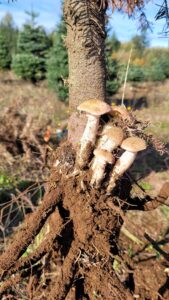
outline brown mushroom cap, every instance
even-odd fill
[[[116,146],[120,145],[123,139],[124,139],[124,135],[122,129],[118,127],[112,126],[111,127],[105,128],[105,130],[103,132],[104,136],[105,135],[116,144]]]
[[[120,105],[118,106],[112,106],[110,114],[113,116],[115,115],[119,115],[124,119],[130,118],[130,115],[128,111],[124,105]]]
[[[146,149],[147,147],[145,140],[141,139],[143,138],[134,137],[130,137],[126,139],[122,142],[121,147],[122,149],[132,152],[138,152]]]
[[[96,99],[93,99],[85,101],[84,102],[80,104],[77,108],[79,111],[83,111],[90,114],[97,116],[100,116],[107,113],[111,111],[111,106],[106,103],[103,101]]]
[[[111,163],[109,164],[113,163],[114,160],[113,157],[112,153],[109,152],[105,150],[100,149],[96,149],[94,150],[94,154],[97,158],[98,157],[102,159],[108,163]]]

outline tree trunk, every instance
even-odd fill
[[[105,92],[106,78],[104,52],[105,30],[105,8],[101,8],[100,1],[84,0],[65,0],[64,5],[64,11],[65,21],[67,25],[67,37],[65,42],[68,49],[69,65],[69,105],[70,109],[69,130],[69,139],[73,144],[75,148],[82,134],[86,122],[86,118],[78,113],[77,112],[77,106],[83,101],[95,98],[105,101]]]

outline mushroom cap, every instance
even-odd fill
[[[117,105],[113,106],[112,106],[110,114],[113,116],[117,114],[118,115],[119,115],[124,119],[130,118],[129,112],[128,111],[124,105],[120,105],[116,106]]]
[[[117,146],[121,144],[124,138],[124,134],[121,128],[120,127],[112,126],[110,128],[110,124],[108,127],[104,129],[103,134],[107,136],[111,141],[115,143],[116,147]]]
[[[146,149],[147,147],[145,140],[141,139],[143,138],[134,137],[130,137],[126,139],[122,142],[121,147],[122,149],[132,152],[138,152]]]
[[[94,150],[94,154],[97,158],[98,157],[102,159],[108,163],[111,163],[109,164],[113,163],[114,160],[113,157],[112,153],[108,152],[108,151],[97,148],[97,149]]]
[[[85,101],[78,106],[77,108],[79,111],[83,111],[87,113],[91,114],[95,116],[100,116],[107,113],[111,111],[111,106],[109,105],[105,102],[98,99],[92,99]]]

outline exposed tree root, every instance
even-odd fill
[[[91,266],[91,267],[88,273],[86,274],[84,284],[86,293],[88,293],[89,297],[90,300],[95,300],[97,297],[101,299],[112,300],[121,300],[128,299],[126,300],[133,299],[133,298],[130,293],[126,291],[121,283],[112,271],[109,273],[100,265],[96,266]]]
[[[144,209],[145,211],[149,211],[153,210],[157,208],[161,205],[166,205],[167,196],[165,199],[165,197],[161,197],[159,194],[159,196],[153,199],[150,198],[149,201],[147,201],[144,205]]]
[[[8,272],[8,276],[9,276],[24,269],[30,268],[30,267],[36,263],[41,259],[42,259],[45,254],[47,254],[48,250],[53,248],[53,245],[55,245],[55,249],[58,247],[57,238],[61,231],[62,227],[62,221],[58,211],[57,212],[57,216],[55,213],[55,217],[57,217],[56,221],[57,225],[56,230],[55,227],[50,229],[52,230],[47,234],[47,235],[40,245],[39,245],[37,249],[27,257],[26,258],[22,258],[18,261],[16,263]],[[56,245],[57,242],[57,247]]]
[[[61,273],[56,280],[54,280],[53,284],[51,283],[53,287],[49,295],[49,298],[47,298],[51,300],[55,299],[60,300],[64,300],[66,297],[70,289],[74,279],[76,264],[76,260],[78,256],[79,252],[78,244],[77,241],[73,241],[70,249],[68,254],[65,259],[62,266]]]
[[[14,265],[15,261],[17,261],[25,251],[30,244],[34,239],[35,237],[40,231],[49,216],[54,210],[60,198],[60,193],[59,189],[55,188],[57,189],[52,189],[46,194],[42,203],[37,210],[29,216],[26,220],[23,227],[19,232],[16,239],[9,247],[4,254],[3,253],[0,259],[0,277],[3,278],[11,267]]]
[[[33,213],[27,219],[23,228],[18,234],[17,238],[1,257],[0,262],[1,275],[4,281],[0,290],[1,294],[9,293],[12,288],[12,292],[17,295],[17,293],[12,287],[23,288],[22,279],[24,278],[26,289],[25,293],[30,299],[59,300],[74,299],[96,300],[94,299],[111,300],[125,300],[133,299],[132,295],[133,291],[127,283],[127,280],[122,283],[117,275],[113,266],[114,261],[119,255],[118,241],[120,229],[125,219],[125,212],[132,207],[132,199],[128,198],[120,198],[120,194],[117,189],[115,196],[106,196],[104,190],[95,190],[90,187],[90,171],[82,172],[75,176],[73,175],[74,159],[73,150],[69,144],[66,144],[61,147],[56,154],[57,168],[53,170],[50,182],[50,189],[46,194],[39,208]],[[21,256],[40,231],[46,221],[49,221],[50,231],[35,251],[26,258],[21,258]],[[143,203],[135,201],[134,209],[140,209],[147,210],[152,208],[151,203],[151,199],[147,198]],[[156,199],[155,206],[162,203]],[[130,270],[127,267],[125,272],[129,274]],[[33,281],[36,276],[40,276],[38,280]],[[46,260],[44,264],[42,259],[45,255]],[[124,258],[119,262],[123,265]],[[44,285],[42,276],[47,276],[44,280]],[[50,215],[55,211],[54,216]],[[43,293],[44,297],[40,298]],[[130,266],[130,262],[126,263]],[[132,269],[136,266],[132,265]]]
[[[0,288],[0,296],[2,297],[5,292],[10,288],[12,287],[10,286],[14,287],[17,283],[19,283],[22,277],[22,276],[21,274],[17,274],[14,278],[11,278],[5,281]]]

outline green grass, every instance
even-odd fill
[[[153,186],[147,182],[142,181],[138,183],[140,184],[139,185],[146,191],[148,191],[153,190]]]
[[[13,188],[16,183],[15,179],[11,177],[4,173],[5,174],[1,173],[0,174],[0,189],[9,189]]]
[[[161,126],[158,126],[162,129],[169,129],[169,122],[165,121],[161,121],[159,125]]]
[[[160,208],[160,210],[164,216],[165,218],[169,220],[169,207],[165,205],[162,205]]]
[[[36,250],[45,238],[45,236],[49,233],[50,229],[50,228],[49,224],[46,224],[41,230],[37,236],[36,237],[34,241],[26,250],[23,254],[22,257],[28,257],[29,255],[30,254]]]

